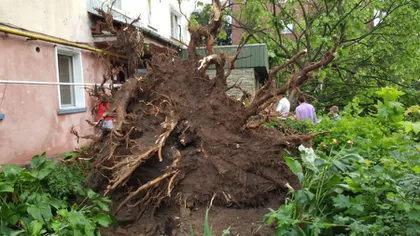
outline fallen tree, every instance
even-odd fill
[[[302,144],[309,145],[314,135],[286,135],[276,130],[260,126],[267,120],[274,120],[264,113],[264,109],[276,95],[291,86],[299,86],[310,72],[331,61],[337,46],[333,47],[321,61],[295,73],[290,78],[289,83],[278,90],[274,83],[276,73],[304,55],[305,51],[300,52],[284,64],[270,70],[268,81],[256,94],[250,106],[246,106],[241,102],[233,100],[226,95],[227,85],[226,81],[232,70],[246,39],[239,46],[235,55],[215,54],[213,50],[215,40],[221,25],[221,11],[226,5],[214,0],[211,20],[207,26],[190,26],[191,40],[188,48],[189,54],[188,60],[182,60],[171,52],[156,54],[148,61],[139,60],[144,51],[142,33],[131,24],[116,29],[111,26],[117,36],[117,41],[107,50],[127,56],[131,77],[119,90],[112,93],[112,106],[106,113],[115,118],[114,129],[103,138],[95,139],[84,155],[91,159],[98,173],[92,180],[118,203],[115,212],[128,208],[136,208],[136,215],[139,219],[145,211],[154,212],[160,206],[169,204],[189,208],[208,203],[212,198],[215,205],[225,206],[248,207],[262,206],[275,195],[283,197],[290,189],[299,188],[298,179],[289,169],[280,155],[284,149]],[[134,74],[141,62],[147,66],[147,74],[142,77]],[[198,56],[196,48],[205,44],[208,50],[208,55],[204,57]],[[210,79],[205,70],[211,65],[216,65],[216,76]],[[110,66],[110,72],[104,76],[104,83],[114,72],[115,68]],[[104,19],[110,19],[109,12],[102,12]],[[227,70],[224,63],[228,63]]]

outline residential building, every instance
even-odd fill
[[[232,31],[232,44],[236,45],[240,43],[241,38],[244,32],[244,30],[239,23],[244,19],[242,18],[241,20],[240,16],[241,4],[238,3],[238,0],[232,0],[233,5],[232,10],[234,17]],[[294,24],[291,22],[283,22],[284,28],[281,32],[282,37],[287,38],[293,39],[294,38],[292,34],[294,28]],[[287,4],[287,0],[275,0],[279,2],[277,3],[282,5]],[[270,4],[267,4],[267,9],[270,9],[274,10],[271,2]],[[281,9],[278,7],[276,7],[276,12],[280,12]],[[302,15],[301,14],[299,10],[298,11],[298,16]]]
[[[21,164],[27,163],[33,155],[46,151],[49,157],[73,150],[78,147],[88,145],[88,141],[82,139],[79,144],[70,132],[72,127],[84,134],[91,134],[95,132],[85,121],[95,119],[91,112],[94,102],[85,91],[85,87],[92,87],[102,82],[105,66],[97,55],[112,37],[106,34],[97,23],[101,19],[95,8],[105,9],[114,1],[114,19],[116,25],[133,20],[140,15],[140,21],[134,25],[144,32],[146,42],[152,47],[163,50],[167,47],[180,51],[188,41],[187,23],[183,14],[187,15],[195,8],[195,1],[183,1],[182,8],[184,12],[180,12],[177,0],[115,0],[46,0],[3,0],[0,9],[0,50],[2,54],[0,61],[0,164],[14,163]],[[148,53],[145,57],[152,56]],[[123,73],[123,78],[128,75]]]

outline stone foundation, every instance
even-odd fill
[[[227,85],[230,86],[234,84],[235,82],[240,85],[241,88],[248,92],[253,96],[254,96],[256,89],[256,84],[255,73],[253,68],[245,68],[241,69],[234,69],[231,74],[228,78],[227,81]],[[227,92],[228,97],[229,96],[234,96],[238,98],[242,97],[242,92],[238,89],[233,88]],[[207,73],[211,78],[215,76],[216,73],[215,70],[207,70]]]

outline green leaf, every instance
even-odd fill
[[[390,87],[387,87],[383,88],[379,91],[376,92],[377,95],[382,98],[386,101],[395,101],[401,96],[405,94],[406,93],[402,92],[395,88]]]
[[[30,167],[32,168],[30,169],[36,168],[38,167],[46,161],[46,153],[44,152],[43,154],[35,156],[32,158]]]
[[[87,219],[86,219],[85,215],[80,212],[76,211],[72,211],[68,213],[68,219],[70,223],[74,226],[79,225],[83,225],[85,224]]]
[[[31,162],[31,171],[28,173],[32,176],[40,180],[44,179],[47,176],[52,172],[56,164],[51,160],[46,160],[45,152],[43,155],[34,157]]]
[[[416,134],[420,133],[420,122],[416,122],[418,123],[413,123],[412,125],[412,129],[415,134],[418,135]]]
[[[416,165],[417,166],[412,167],[411,170],[413,170],[416,174],[419,173],[420,173],[420,167]]]
[[[96,200],[93,201],[94,204],[99,206],[103,211],[109,211],[109,209],[108,205],[100,201]]]
[[[41,235],[41,231],[43,226],[43,223],[40,221],[35,220],[33,221],[32,221],[29,227],[29,231],[31,234],[32,235]]]
[[[24,169],[24,168],[19,167],[15,165],[2,165],[3,171],[3,172],[5,175],[7,177],[19,175]]]
[[[307,190],[298,190],[295,194],[295,196],[294,196],[297,202],[301,205],[309,205],[311,204],[313,199],[314,199],[315,194]]]
[[[341,178],[339,176],[335,175],[334,176],[330,178],[330,179],[327,183],[327,189],[331,189],[332,188],[336,185],[341,183]]]
[[[94,219],[95,221],[102,226],[107,227],[112,223],[112,220],[110,216],[106,214],[102,213],[101,213],[94,217]]]
[[[61,209],[59,208],[64,207],[66,206],[65,202],[62,201],[55,198],[50,199],[48,200],[48,204],[49,204],[56,209]]]
[[[74,227],[72,236],[85,236],[85,231],[84,233],[81,229],[77,228],[75,228]]]
[[[204,236],[212,236],[212,232],[210,226],[209,227],[208,216],[209,210],[207,207],[205,216],[204,229]]]
[[[296,160],[292,158],[288,157],[284,157],[285,160],[287,165],[292,171],[296,176],[297,174],[302,172],[302,167],[300,163]]]
[[[2,182],[1,184],[0,182],[0,192],[7,192],[11,193],[14,192],[14,188],[12,184],[11,186],[11,184]]]
[[[52,217],[51,208],[49,204],[45,203],[40,203],[38,204],[29,206],[27,210],[28,214],[32,216],[35,219],[41,221],[45,221],[43,220],[49,221]]]
[[[90,189],[88,189],[87,193],[87,197],[90,199],[99,197],[99,194],[98,194],[92,190]]]
[[[8,234],[8,236],[17,236],[22,234],[26,231],[24,230],[17,230],[13,231],[10,231]]]
[[[332,199],[334,203],[334,206],[338,208],[350,208],[352,205],[350,201],[349,197],[342,194],[340,194],[336,197],[333,197]]]
[[[63,154],[62,155],[65,160],[70,159],[78,155],[78,153],[76,152],[67,152]]]
[[[415,221],[420,222],[420,211],[416,210],[418,211],[412,211],[407,214],[408,219]]]
[[[31,175],[39,180],[42,180],[48,176],[53,170],[51,169],[41,169],[39,170],[32,170],[30,173]]]
[[[69,212],[68,211],[67,209],[61,209],[57,211],[57,214],[64,217],[68,217]]]

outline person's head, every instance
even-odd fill
[[[305,95],[299,95],[298,100],[299,104],[307,102],[306,101],[306,100],[304,96]]]
[[[108,102],[108,100],[107,96],[103,90],[99,89],[97,92],[98,96],[98,100],[101,102]]]
[[[330,114],[333,116],[339,113],[339,108],[336,106],[332,106],[330,109]]]
[[[279,93],[279,98],[281,98],[285,97],[285,93]]]

